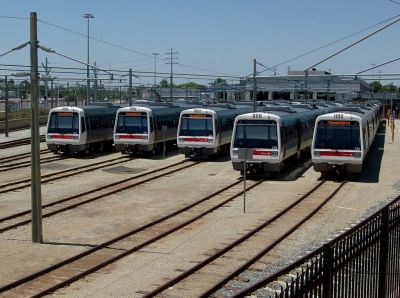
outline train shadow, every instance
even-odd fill
[[[354,176],[351,180],[354,182],[371,183],[375,183],[379,182],[379,178],[384,150],[385,145],[386,129],[386,121],[382,121],[370,149],[364,161],[363,169],[361,173]]]

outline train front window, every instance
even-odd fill
[[[122,112],[120,113],[119,113],[117,125],[116,129],[116,133],[129,133],[144,134],[148,134],[148,130],[147,115],[145,112]]]
[[[345,150],[361,150],[360,139],[360,128],[359,123],[355,121],[333,120],[323,120],[318,123],[315,144],[315,149],[322,149]]]
[[[277,125],[275,121],[267,120],[239,120],[236,125],[235,137],[234,142],[234,147],[239,148],[257,148],[278,149],[278,144]]]
[[[50,116],[50,119],[48,127],[48,133],[74,134],[79,134],[79,117],[78,113],[72,112],[52,112]]]
[[[188,116],[183,116],[181,120],[180,132],[179,135],[182,136],[213,136],[213,131],[212,116],[210,115],[193,115],[193,116],[186,117]]]

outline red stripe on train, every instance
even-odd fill
[[[208,142],[208,138],[183,138],[183,141],[186,142]]]
[[[54,139],[72,139],[75,137],[72,135],[50,135],[47,137]]]
[[[271,151],[257,150],[253,150],[252,154],[258,156],[256,155],[261,156],[272,156],[273,152]]]
[[[320,154],[320,156],[339,156],[348,157],[352,157],[354,156],[354,152],[350,152],[336,151],[321,151]]]
[[[119,135],[119,138],[122,139],[143,139],[144,136],[140,135]]]

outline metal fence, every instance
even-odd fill
[[[397,199],[364,221],[342,235],[288,267],[268,278],[239,293],[236,297],[242,297],[255,292],[259,289],[269,289],[273,297],[396,297],[400,297],[400,196]]]

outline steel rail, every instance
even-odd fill
[[[1,142],[0,145],[0,149],[4,149],[11,148],[24,145],[27,145],[31,143],[31,139],[29,138],[24,138],[22,139],[15,140],[13,141]],[[44,143],[45,139],[44,135],[40,135],[40,141]]]
[[[118,164],[128,161],[129,157],[123,156],[109,160],[93,163],[89,165],[82,166],[69,169],[54,173],[43,175],[42,178],[49,178],[42,180],[42,184],[56,180],[72,176],[91,171]],[[0,191],[0,194],[29,187],[30,187],[30,177],[29,179],[25,179],[8,183],[6,184],[0,185],[0,190],[14,185],[23,184],[19,186],[12,188],[5,189]],[[59,175],[64,174],[66,175]]]
[[[146,179],[96,196],[95,197],[72,204],[59,209],[54,210],[48,213],[45,213],[41,216],[44,218],[49,217],[74,208],[81,206],[100,199],[134,187],[151,181],[165,176],[188,168],[198,164],[197,162],[182,167],[178,169],[172,170]],[[48,208],[59,204],[63,204],[72,200],[78,199],[87,195],[102,191],[103,190],[109,188],[149,175],[156,173],[175,166],[189,162],[185,160],[171,165],[148,172],[132,177],[125,179],[88,191],[66,198],[47,204],[42,206],[42,210],[46,210]],[[20,212],[0,219],[0,223],[28,215],[30,216],[31,210],[26,210],[21,212]],[[0,233],[31,223],[31,219],[27,219],[11,225],[5,226],[7,227],[0,228]]]
[[[194,266],[188,270],[182,273],[176,277],[147,294],[143,297],[153,297],[159,294],[169,288],[175,285],[186,278],[199,270],[226,253],[242,243],[251,237],[255,234],[271,224],[296,206],[308,197],[312,193],[325,183],[324,179],[297,200],[278,213],[274,216],[251,231],[238,239],[208,258]],[[214,287],[209,291],[201,296],[205,297],[213,292]]]
[[[302,225],[318,212],[323,206],[333,198],[336,194],[346,183],[346,181],[342,181],[339,185],[334,191],[311,212],[298,223],[284,234],[251,259],[229,275],[224,278],[218,282],[199,297],[203,297],[202,298],[210,296],[211,294],[215,292],[219,289],[230,280],[244,271],[256,262],[265,255],[276,246],[298,229]]]
[[[0,293],[10,290],[31,281],[64,266],[74,262],[97,251],[115,243],[144,230],[161,223],[188,210],[193,208],[202,203],[218,195],[240,183],[244,180],[240,179],[221,189],[191,204],[149,223],[123,234],[113,239],[107,241],[88,250],[60,262],[49,267],[29,275],[21,279],[4,286],[0,287]],[[34,297],[41,297],[67,285],[116,261],[140,249],[153,243],[158,240],[163,238],[183,228],[210,213],[223,206],[234,199],[243,194],[244,191],[242,190],[220,203],[174,227],[165,232],[158,235],[122,253],[104,261],[89,269],[79,273],[72,277],[31,296]],[[253,185],[248,187],[247,190],[251,189],[263,182],[261,180]]]
[[[31,161],[24,161],[22,162],[18,162],[13,164],[7,165],[0,165],[0,172],[4,172],[17,169],[29,167],[31,165]],[[54,156],[49,156],[51,157],[42,158],[40,159],[40,163],[43,164],[64,159],[66,159],[66,157]]]
[[[27,152],[27,153],[18,154],[10,156],[2,157],[0,159],[0,163],[8,162],[22,159],[31,156],[31,152]],[[47,149],[43,149],[39,152],[42,153],[50,153],[51,151]]]

